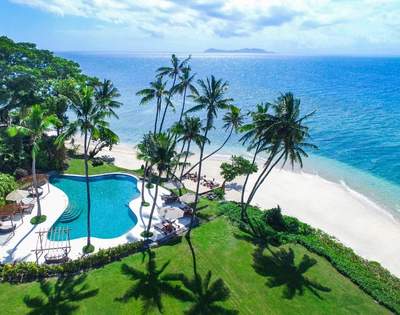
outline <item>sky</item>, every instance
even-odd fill
[[[127,51],[200,52],[210,47],[222,49],[259,48],[284,54],[339,54],[362,55],[400,55],[400,0],[207,0],[0,0],[0,34],[5,35],[16,41],[27,41],[36,43],[39,47],[56,51]]]

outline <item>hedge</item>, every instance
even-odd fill
[[[0,280],[4,282],[18,283],[23,282],[28,282],[54,276],[62,276],[76,274],[92,269],[101,267],[111,262],[119,260],[122,258],[135,253],[143,249],[144,245],[144,241],[137,241],[139,242],[125,244],[106,249],[101,249],[96,253],[74,260],[69,261],[58,265],[37,264],[33,262],[22,262],[11,264],[6,264],[0,265]]]
[[[5,198],[7,195],[9,193],[17,188],[17,184],[13,176],[6,174],[0,173],[0,205],[3,205],[5,202]]]
[[[299,243],[312,252],[326,258],[339,272],[347,277],[354,283],[371,296],[379,303],[385,306],[395,313],[400,314],[400,279],[394,276],[377,262],[369,261],[359,256],[351,249],[342,244],[329,235],[320,230],[315,229],[307,224],[301,222],[295,218],[287,216],[282,216],[285,226],[284,230],[276,231],[271,225],[271,219],[267,217],[272,213],[276,214],[276,209],[267,211],[263,211],[255,207],[250,207],[248,213],[256,231],[256,237],[265,241],[282,244],[287,243]],[[240,206],[231,202],[219,206],[219,213],[225,215],[233,222],[239,224],[241,228],[249,232],[250,228],[248,224],[243,223],[240,219]]]

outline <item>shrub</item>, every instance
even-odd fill
[[[98,268],[132,254],[142,250],[144,243],[140,241],[134,243],[129,243],[106,249],[101,249],[96,253],[58,265],[45,265],[47,264],[38,265],[32,262],[23,262],[12,264],[8,264],[0,265],[0,280],[14,283],[34,281],[48,277],[70,275],[96,268]]]
[[[281,213],[281,210],[279,206],[277,208],[273,208],[267,211],[265,216],[266,218],[266,223],[270,225],[274,230],[279,231],[287,231],[287,227],[284,219]]]
[[[220,200],[224,199],[225,193],[224,189],[220,187],[216,188],[215,187],[212,191],[216,197],[216,198]]]
[[[17,168],[15,171],[15,178],[18,180],[23,177],[25,177],[29,175],[29,171],[25,169],[21,168]]]
[[[95,167],[100,166],[104,164],[104,161],[100,158],[93,158],[92,161],[92,166]]]
[[[9,193],[17,188],[17,184],[13,176],[6,174],[0,173],[0,205],[5,203],[5,198],[7,195]]]

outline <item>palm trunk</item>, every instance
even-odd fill
[[[179,124],[181,123],[183,116],[185,107],[185,103],[186,97],[187,86],[186,85],[184,89],[183,98],[182,107],[179,120]]]
[[[37,205],[38,209],[37,210],[37,216],[41,216],[41,208],[40,197],[38,191],[38,186],[36,172],[36,155],[33,149],[32,150],[32,174],[33,184],[35,192]]]
[[[188,156],[190,153],[191,140],[189,140],[188,143],[187,150],[185,156],[184,163],[183,163],[181,172],[180,176],[180,180],[182,181],[184,169],[185,169],[188,157]]]
[[[229,140],[233,132],[233,127],[232,127],[228,135],[228,136],[220,147],[219,147],[214,151],[209,154],[202,159],[201,162],[205,161],[207,159],[213,155],[221,150],[226,144]],[[199,165],[200,161],[199,161],[188,170],[184,175],[188,174],[189,173],[195,168]]]
[[[157,103],[156,116],[154,126],[154,133],[155,135],[157,131],[158,119],[161,105],[160,98],[157,98]]]
[[[169,102],[167,102],[165,106],[161,122],[160,124],[159,133],[161,133],[164,122],[166,115],[167,110],[169,106]],[[173,88],[174,89],[176,81],[176,74],[174,75],[173,84],[171,88],[168,96],[168,100],[170,101],[172,93]]]
[[[86,182],[87,202],[87,245],[85,246],[90,246],[91,244],[91,206],[90,191],[90,187],[88,171],[88,155],[87,130],[85,130],[84,139],[84,155],[85,175]]]
[[[147,172],[148,162],[146,161],[144,168],[144,173],[142,181],[142,185],[141,200],[142,198],[141,204],[144,205],[145,201],[144,195],[145,189],[146,174]]]
[[[249,172],[246,176],[242,189],[241,196],[241,217],[242,221],[245,221],[247,218],[247,214],[244,209],[244,198],[245,190],[248,182],[249,176],[250,178],[250,174]],[[252,165],[253,167],[256,162],[256,158],[259,152],[258,151],[261,143],[258,143],[252,161]]]
[[[179,166],[180,158],[181,157],[184,150],[186,144],[186,140],[184,140],[182,146],[182,147],[179,154],[179,158],[177,164],[174,169],[173,174],[175,174]]]
[[[202,165],[203,157],[204,153],[205,141],[203,141],[201,145],[199,162],[199,166],[197,180],[196,191],[194,204],[193,211],[190,222],[189,227],[188,233],[186,235],[187,238],[190,239],[191,231],[193,227],[194,219],[197,209],[197,205],[199,197],[200,179],[201,179]],[[204,139],[207,139],[208,129],[207,127],[204,134]]]
[[[158,177],[155,189],[155,191],[152,208],[151,211],[148,224],[146,231],[146,237],[148,237],[150,230],[152,221],[155,208],[158,195],[158,192],[161,175],[161,172],[159,171]]]

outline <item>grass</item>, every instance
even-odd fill
[[[105,163],[99,166],[92,166],[91,162],[89,162],[89,175],[96,175],[100,174],[116,172],[120,172],[132,174],[138,176],[142,173],[141,170],[130,170],[113,165],[114,164]],[[75,158],[68,161],[68,168],[63,172],[69,174],[84,175],[84,159],[77,159]]]
[[[230,291],[230,298],[221,304],[227,308],[238,310],[240,314],[391,314],[385,308],[375,303],[373,299],[333,268],[327,260],[311,253],[300,245],[288,245],[281,247],[289,254],[292,249],[295,264],[290,265],[290,259],[280,259],[282,263],[274,264],[271,252],[267,249],[262,251],[246,239],[246,235],[228,222],[224,217],[220,217],[194,230],[192,240],[195,250],[199,273],[204,276],[208,271],[212,271],[213,279],[222,278]],[[72,304],[77,307],[76,314],[115,314],[140,313],[142,302],[133,298],[125,302],[117,301],[135,282],[120,272],[122,264],[127,264],[140,271],[146,270],[142,254],[136,254],[122,260],[108,265],[103,268],[89,272],[84,282],[90,290],[99,290],[91,297]],[[26,314],[29,310],[24,301],[40,296],[44,296],[40,289],[40,284],[36,283],[13,285],[6,283],[0,284],[0,305],[10,314]],[[174,273],[184,273],[187,277],[192,277],[192,261],[188,244],[184,241],[173,246],[165,246],[155,249],[157,269],[161,269],[164,263],[169,262],[163,274]],[[188,303],[166,295],[162,299],[165,314],[181,314],[189,307]],[[304,254],[316,263],[303,274],[299,264],[305,261]],[[154,309],[145,314],[158,314],[158,310]],[[276,254],[279,248],[270,248]],[[144,288],[141,292],[151,296]],[[294,288],[294,294],[288,296],[287,292],[293,292]],[[315,284],[317,288],[313,288],[309,283]],[[64,296],[63,304],[69,298]],[[50,284],[54,284],[56,280],[51,280]]]

